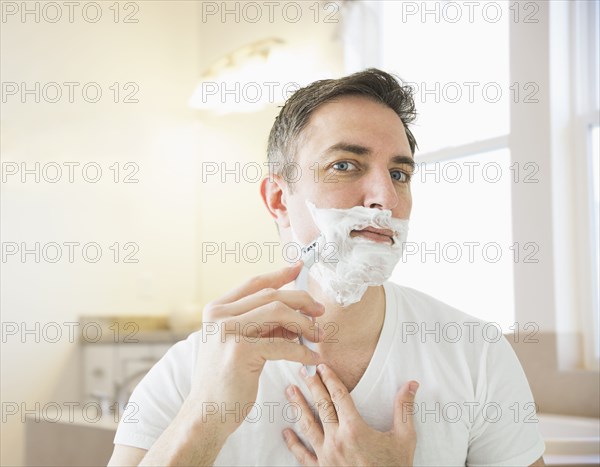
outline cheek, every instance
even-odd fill
[[[305,203],[305,198],[298,196],[292,196],[290,200],[289,209],[289,217],[291,226],[302,244],[306,244],[314,240],[318,236],[319,232]]]
[[[350,208],[360,204],[360,199],[357,198],[357,194],[362,190],[354,189],[345,184],[335,180],[331,182],[323,182],[315,186],[315,189],[313,193],[317,207],[328,208]]]
[[[410,185],[406,185],[404,189],[399,192],[399,201],[397,209],[394,210],[393,216],[404,219],[409,219],[412,209],[412,195]]]
[[[410,198],[410,199],[407,206],[407,211],[404,217],[405,218],[409,219],[412,211],[412,198]]]

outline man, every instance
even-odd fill
[[[535,411],[526,378],[506,339],[490,339],[482,331],[484,323],[419,292],[393,284],[373,285],[369,275],[380,264],[365,262],[365,293],[343,304],[328,289],[345,286],[334,271],[317,279],[311,273],[307,292],[286,288],[300,273],[302,263],[252,279],[208,305],[203,314],[205,329],[176,344],[136,388],[130,402],[136,413],[121,420],[110,465],[543,465],[544,444],[533,422]],[[261,187],[262,198],[277,224],[283,241],[296,241],[304,245],[353,216],[376,215],[373,219],[387,219],[388,224],[357,223],[337,244],[339,257],[356,258],[355,251],[392,251],[401,239],[395,227],[409,218],[412,205],[410,186],[416,142],[408,126],[416,116],[410,91],[392,76],[374,68],[336,80],[319,81],[294,93],[280,113],[269,136],[269,159],[277,169],[293,161],[302,177],[291,184],[282,172],[264,180]],[[457,338],[441,340],[418,332],[450,324],[458,329]],[[285,335],[290,330],[314,343],[315,352]],[[309,377],[303,366],[319,364],[317,374]],[[217,325],[220,332],[207,332],[206,325]],[[337,222],[327,220],[330,213],[337,215]]]

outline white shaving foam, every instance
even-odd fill
[[[401,258],[408,231],[408,220],[393,218],[390,210],[373,209],[359,206],[348,209],[324,209],[315,207],[310,201],[306,201],[309,210],[323,237],[323,242],[319,250],[319,257],[310,271],[325,293],[342,306],[347,306],[360,301],[369,286],[382,285],[391,275],[394,268]],[[380,243],[361,236],[350,237],[352,230],[361,230],[369,227],[393,230],[393,243]]]

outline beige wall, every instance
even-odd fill
[[[221,244],[234,251],[236,242],[240,242],[240,252],[246,242],[257,242],[261,247],[261,257],[256,263],[243,260],[237,262],[234,254],[226,255],[224,263],[219,254],[202,258],[202,245],[199,245],[200,296],[203,303],[217,297],[250,276],[271,270],[284,263],[279,252],[273,262],[269,260],[268,249],[264,242],[279,242],[275,226],[260,197],[260,182],[251,182],[255,172],[250,172],[237,183],[232,176],[227,176],[224,184],[218,175],[207,177],[207,182],[200,184],[200,229],[202,242],[216,242],[221,250]],[[303,7],[301,18],[297,23],[282,21],[251,23],[242,21],[238,24],[223,24],[219,15],[208,16],[206,22],[201,24],[199,30],[199,42],[205,46],[202,56],[202,67],[208,67],[212,61],[242,45],[267,37],[282,37],[291,49],[305,48],[313,51],[309,65],[317,69],[327,70],[334,74],[341,74],[343,70],[341,45],[336,38],[339,23],[315,22],[313,2],[299,2]],[[273,106],[257,113],[216,116],[205,113],[199,114],[203,125],[201,133],[201,163],[224,163],[227,168],[233,168],[238,161],[241,167],[248,163],[259,163],[267,175],[267,167],[262,165],[266,160],[267,137],[279,108]],[[282,90],[284,82],[275,87],[275,95]],[[339,19],[339,14],[334,19]]]
[[[93,25],[77,19],[72,23],[60,23],[8,21],[2,25],[2,82],[98,82],[107,97],[112,83],[133,81],[139,85],[138,104],[114,104],[107,98],[95,104],[85,102],[75,93],[75,103],[22,103],[12,98],[2,105],[2,160],[29,163],[97,162],[104,171],[98,184],[85,183],[77,172],[74,184],[63,179],[55,184],[10,181],[2,186],[2,242],[33,242],[98,242],[104,254],[98,263],[86,263],[77,252],[73,264],[63,261],[56,263],[10,260],[2,264],[2,322],[25,322],[31,330],[38,322],[41,330],[50,322],[60,323],[64,335],[56,342],[35,342],[35,335],[26,336],[25,343],[17,336],[7,337],[2,346],[2,402],[15,402],[31,410],[38,403],[77,401],[79,384],[77,344],[71,342],[63,323],[76,321],[80,314],[158,314],[195,298],[197,273],[194,259],[197,219],[196,161],[198,122],[194,114],[184,106],[190,90],[195,84],[199,49],[195,36],[197,25],[193,3],[182,2],[166,10],[159,2],[147,2],[139,9],[137,25],[101,21]],[[2,465],[18,465],[22,462],[24,425],[18,415],[9,417],[2,430]],[[138,264],[112,263],[109,248],[114,242],[134,242],[139,245]],[[139,164],[138,184],[112,183],[109,166],[116,161]],[[102,14],[109,14],[106,3]]]
[[[520,361],[527,376],[539,412],[546,413],[592,417],[600,417],[600,389],[598,372],[576,368],[565,368],[561,366],[558,356],[557,335],[553,333],[538,333],[530,336],[529,342],[521,336],[505,335],[512,345]],[[580,337],[574,334],[561,335],[561,339],[568,339],[572,345],[581,350]]]
[[[258,184],[200,183],[201,161],[264,161],[266,137],[276,111],[275,107],[255,114],[215,117],[190,109],[186,104],[198,81],[201,71],[216,59],[238,47],[258,39],[277,35],[292,44],[313,42],[321,51],[314,59],[329,61],[336,72],[341,60],[333,38],[336,25],[311,22],[307,9],[297,24],[279,21],[250,24],[232,17],[202,21],[200,2],[138,2],[137,24],[113,23],[110,3],[101,1],[103,18],[95,24],[85,22],[77,11],[72,24],[64,18],[56,23],[8,18],[1,26],[2,82],[98,82],[107,98],[93,105],[76,97],[74,103],[22,103],[15,97],[2,104],[1,125],[2,162],[97,162],[104,172],[98,184],[84,183],[76,170],[76,183],[65,182],[66,171],[59,183],[19,183],[17,176],[2,184],[2,242],[32,242],[98,242],[104,255],[98,263],[87,263],[78,255],[73,263],[34,263],[32,255],[24,265],[14,256],[2,264],[2,321],[32,326],[76,321],[79,315],[164,314],[193,302],[204,304],[249,275],[275,267],[266,261],[232,267],[219,261],[203,263],[199,254],[201,241],[238,241],[276,239],[274,228],[260,202]],[[78,401],[79,378],[77,345],[69,340],[65,326],[62,340],[36,343],[35,336],[8,336],[2,346],[2,402],[25,403],[27,409],[50,402]],[[24,426],[19,415],[9,417],[2,427],[2,465],[17,465],[23,462]],[[137,184],[112,183],[110,167],[115,161],[138,163]],[[109,248],[114,242],[139,244],[138,264],[113,263]],[[136,82],[138,104],[111,103],[110,84]]]

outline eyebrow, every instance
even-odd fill
[[[333,145],[324,151],[323,155],[339,151],[352,153],[357,155],[366,156],[372,154],[372,150],[369,148],[361,145],[350,143],[341,142]],[[405,164],[410,165],[413,170],[415,166],[415,162],[413,158],[405,155],[394,155],[391,159],[394,163],[401,164]]]

